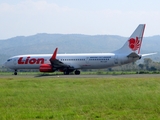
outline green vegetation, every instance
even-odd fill
[[[45,119],[50,119],[59,120],[63,119],[70,120],[77,119],[87,119],[91,120],[96,119],[104,120],[108,119],[125,120],[156,120],[160,119],[160,78],[56,78],[40,77],[28,78],[14,76],[4,78],[2,76],[0,79],[0,120],[14,120],[21,119],[32,120],[36,119],[40,120]]]

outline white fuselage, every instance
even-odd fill
[[[17,70],[20,69],[39,69],[40,72],[52,72],[60,70],[58,71],[64,72],[65,75],[68,75],[69,73],[74,71],[76,75],[79,75],[80,73],[79,69],[103,69],[105,68],[117,66],[133,62],[141,58],[144,55],[140,55],[140,50],[142,42],[143,35],[145,27],[145,24],[140,24],[121,48],[117,50],[112,53],[103,53],[75,54],[57,54],[58,49],[57,47],[53,53],[54,54],[43,54],[27,55],[23,55],[15,56],[10,58],[6,61],[5,66],[11,69],[14,69],[14,75],[17,75]]]
[[[101,69],[105,68],[112,67],[125,64],[136,61],[138,59],[128,58],[126,54],[105,53],[94,53],[92,54],[57,54],[57,59],[65,64],[66,64],[76,69]],[[41,64],[50,64],[50,61],[49,61],[52,55],[52,54],[35,54],[31,55],[22,55],[16,56],[9,58],[5,64],[5,66],[11,69],[17,70],[20,69],[39,69]]]

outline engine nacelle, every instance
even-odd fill
[[[54,72],[51,64],[41,64],[39,70],[41,72]]]

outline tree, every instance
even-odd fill
[[[140,64],[138,65],[142,71],[144,68],[144,64]]]
[[[150,64],[153,62],[152,59],[148,58],[144,58],[144,64],[147,70],[150,70]]]

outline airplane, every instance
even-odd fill
[[[76,76],[80,74],[80,69],[102,69],[111,67],[118,66],[134,62],[140,59],[144,56],[152,55],[157,53],[141,54],[140,55],[140,51],[142,43],[143,36],[146,24],[140,24],[126,42],[121,48],[111,53],[99,53],[71,54],[57,54],[58,49],[57,47],[53,53],[54,54],[34,54],[22,55],[14,56],[8,59],[4,64],[6,67],[14,70],[14,75],[17,75],[17,70],[22,69],[39,69],[40,72],[51,72],[60,71],[64,73],[64,75],[68,75],[72,72],[74,72]]]

